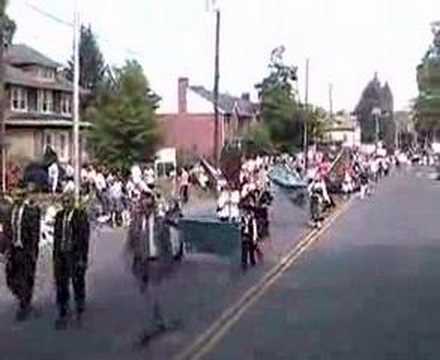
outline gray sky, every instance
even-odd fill
[[[334,109],[353,109],[365,84],[378,72],[381,80],[389,82],[394,94],[397,109],[407,108],[409,100],[417,95],[415,68],[432,40],[429,23],[440,18],[440,0],[431,0],[222,0],[221,77],[221,90],[237,95],[250,90],[265,75],[271,49],[282,44],[287,48],[285,56],[287,62],[299,66],[299,90],[304,96],[304,76],[305,58],[310,57],[310,102],[328,108],[328,83],[334,84]],[[154,88],[164,99],[164,108],[176,100],[177,76],[188,76],[192,84],[203,85],[212,88],[215,15],[206,11],[206,0],[130,0],[120,1],[98,0],[80,0],[83,21],[91,24],[97,34],[107,62],[120,65],[127,58],[135,58],[141,62]],[[30,8],[28,4],[32,4],[66,20],[72,20],[73,0],[12,0],[7,13],[18,23],[16,42],[25,42],[61,62],[65,62],[72,52],[71,29],[42,16]]]

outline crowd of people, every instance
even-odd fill
[[[229,184],[225,181],[220,185],[220,189],[217,201],[217,215],[221,222],[232,222],[240,225],[242,254],[241,261],[244,270],[250,265],[255,266],[257,262],[263,260],[262,244],[269,234],[269,208],[273,200],[270,188],[270,183],[268,174],[270,166],[273,164],[274,159],[267,157],[261,157],[257,157],[248,159],[241,164],[241,168],[238,177],[238,181],[234,181]]]
[[[388,176],[393,167],[400,167],[400,162],[398,157],[393,155],[365,154],[358,152],[352,152],[348,159],[344,159],[340,164],[336,164],[334,169],[328,167],[328,165],[318,166],[314,178],[311,179],[309,187],[311,222],[313,226],[320,227],[322,218],[322,207],[330,207],[334,205],[333,200],[327,189],[331,187],[333,192],[341,193],[346,200],[354,194],[358,193],[361,200],[373,194],[375,186],[381,179]],[[332,177],[331,170],[334,173]]]
[[[274,165],[288,166],[309,181],[308,190],[310,197],[310,213],[313,226],[322,226],[322,208],[335,206],[331,194],[338,190],[346,198],[358,192],[361,199],[373,194],[376,184],[393,170],[402,167],[403,157],[398,155],[364,154],[355,151],[346,156],[336,160],[324,155],[317,156],[312,160],[309,173],[304,172],[304,160],[286,155],[275,157],[257,157],[246,160],[241,165],[236,184],[225,181],[221,183],[217,203],[217,214],[220,221],[239,224],[241,239],[241,264],[244,270],[264,260],[263,245],[269,234],[270,219],[269,212],[273,199],[269,174]],[[180,204],[189,200],[191,182],[196,183],[202,188],[207,188],[209,180],[205,169],[198,164],[190,169],[180,168],[176,175],[178,182],[174,190],[175,195],[180,201],[165,202],[156,188],[156,179],[153,167],[133,166],[128,175],[94,166],[83,166],[81,173],[82,194],[86,195],[94,193],[102,206],[100,214],[115,226],[119,224],[129,226],[128,245],[133,257],[132,270],[144,285],[151,279],[150,267],[147,263],[158,259],[165,254],[169,259],[179,261],[183,254],[183,244],[178,235],[178,219],[182,216]],[[55,324],[57,329],[65,329],[70,312],[70,283],[73,288],[76,316],[79,323],[85,310],[85,281],[88,262],[90,227],[90,217],[86,210],[75,205],[72,194],[73,169],[70,165],[63,169],[65,175],[60,178],[60,172],[55,166],[49,169],[50,187],[51,192],[59,192],[60,179],[64,193],[62,205],[55,214],[53,253],[54,277],[56,288],[56,297],[59,315]],[[24,193],[18,193],[11,204],[7,219],[3,223],[7,246],[3,251],[6,255],[6,274],[7,286],[18,300],[17,321],[26,320],[32,311],[32,299],[37,261],[39,254],[41,211],[40,206]]]
[[[130,209],[139,197],[142,188],[157,192],[158,197],[162,197],[157,186],[157,180],[155,172],[152,166],[142,166],[135,165],[128,174],[120,171],[109,169],[103,166],[87,165],[82,167],[80,174],[81,180],[81,193],[85,195],[95,195],[98,206],[96,217],[100,223],[108,223],[114,227],[128,227],[130,219]],[[60,166],[55,163],[49,169],[49,178],[50,190],[54,193],[71,193],[74,188],[73,169],[70,164],[65,165],[63,178],[59,180],[56,168]],[[190,171],[182,167],[174,177],[174,183],[173,196],[180,198],[184,204],[189,200],[190,175]]]

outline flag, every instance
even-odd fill
[[[220,9],[220,0],[206,0],[206,11],[208,12],[212,12],[219,11]]]

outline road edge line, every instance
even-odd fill
[[[223,312],[206,330],[193,341],[191,345],[184,350],[183,353],[175,357],[174,360],[198,360],[209,352],[221,339],[232,326],[238,321],[245,311],[258,301],[261,297],[293,264],[299,257],[321,237],[340,216],[348,210],[351,205],[354,198],[351,198],[338,209],[324,222],[324,226],[320,229],[315,229],[304,235],[304,237],[277,263],[255,284],[250,288],[235,302],[223,311]]]

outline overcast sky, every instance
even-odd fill
[[[233,94],[251,91],[266,73],[271,50],[280,45],[286,46],[286,61],[299,67],[299,90],[304,95],[304,71],[306,58],[310,57],[310,89],[309,98],[311,102],[329,108],[328,83],[334,83],[334,109],[354,109],[363,88],[377,70],[380,80],[389,82],[394,94],[396,109],[407,108],[409,100],[417,95],[415,68],[433,39],[429,23],[440,18],[440,0],[434,0],[228,0],[222,0],[221,65],[221,90]],[[127,58],[135,58],[141,62],[154,88],[164,99],[164,106],[176,101],[177,77],[186,75],[194,85],[204,85],[212,89],[213,78],[214,34],[215,16],[206,11],[206,0],[79,0],[83,21],[91,24],[98,36],[103,53],[110,64],[121,64]],[[60,18],[71,21],[74,0],[11,0],[7,13],[17,21],[18,29],[15,40],[29,44],[58,61],[65,63],[72,50],[72,30],[38,13],[28,5],[32,4]]]

